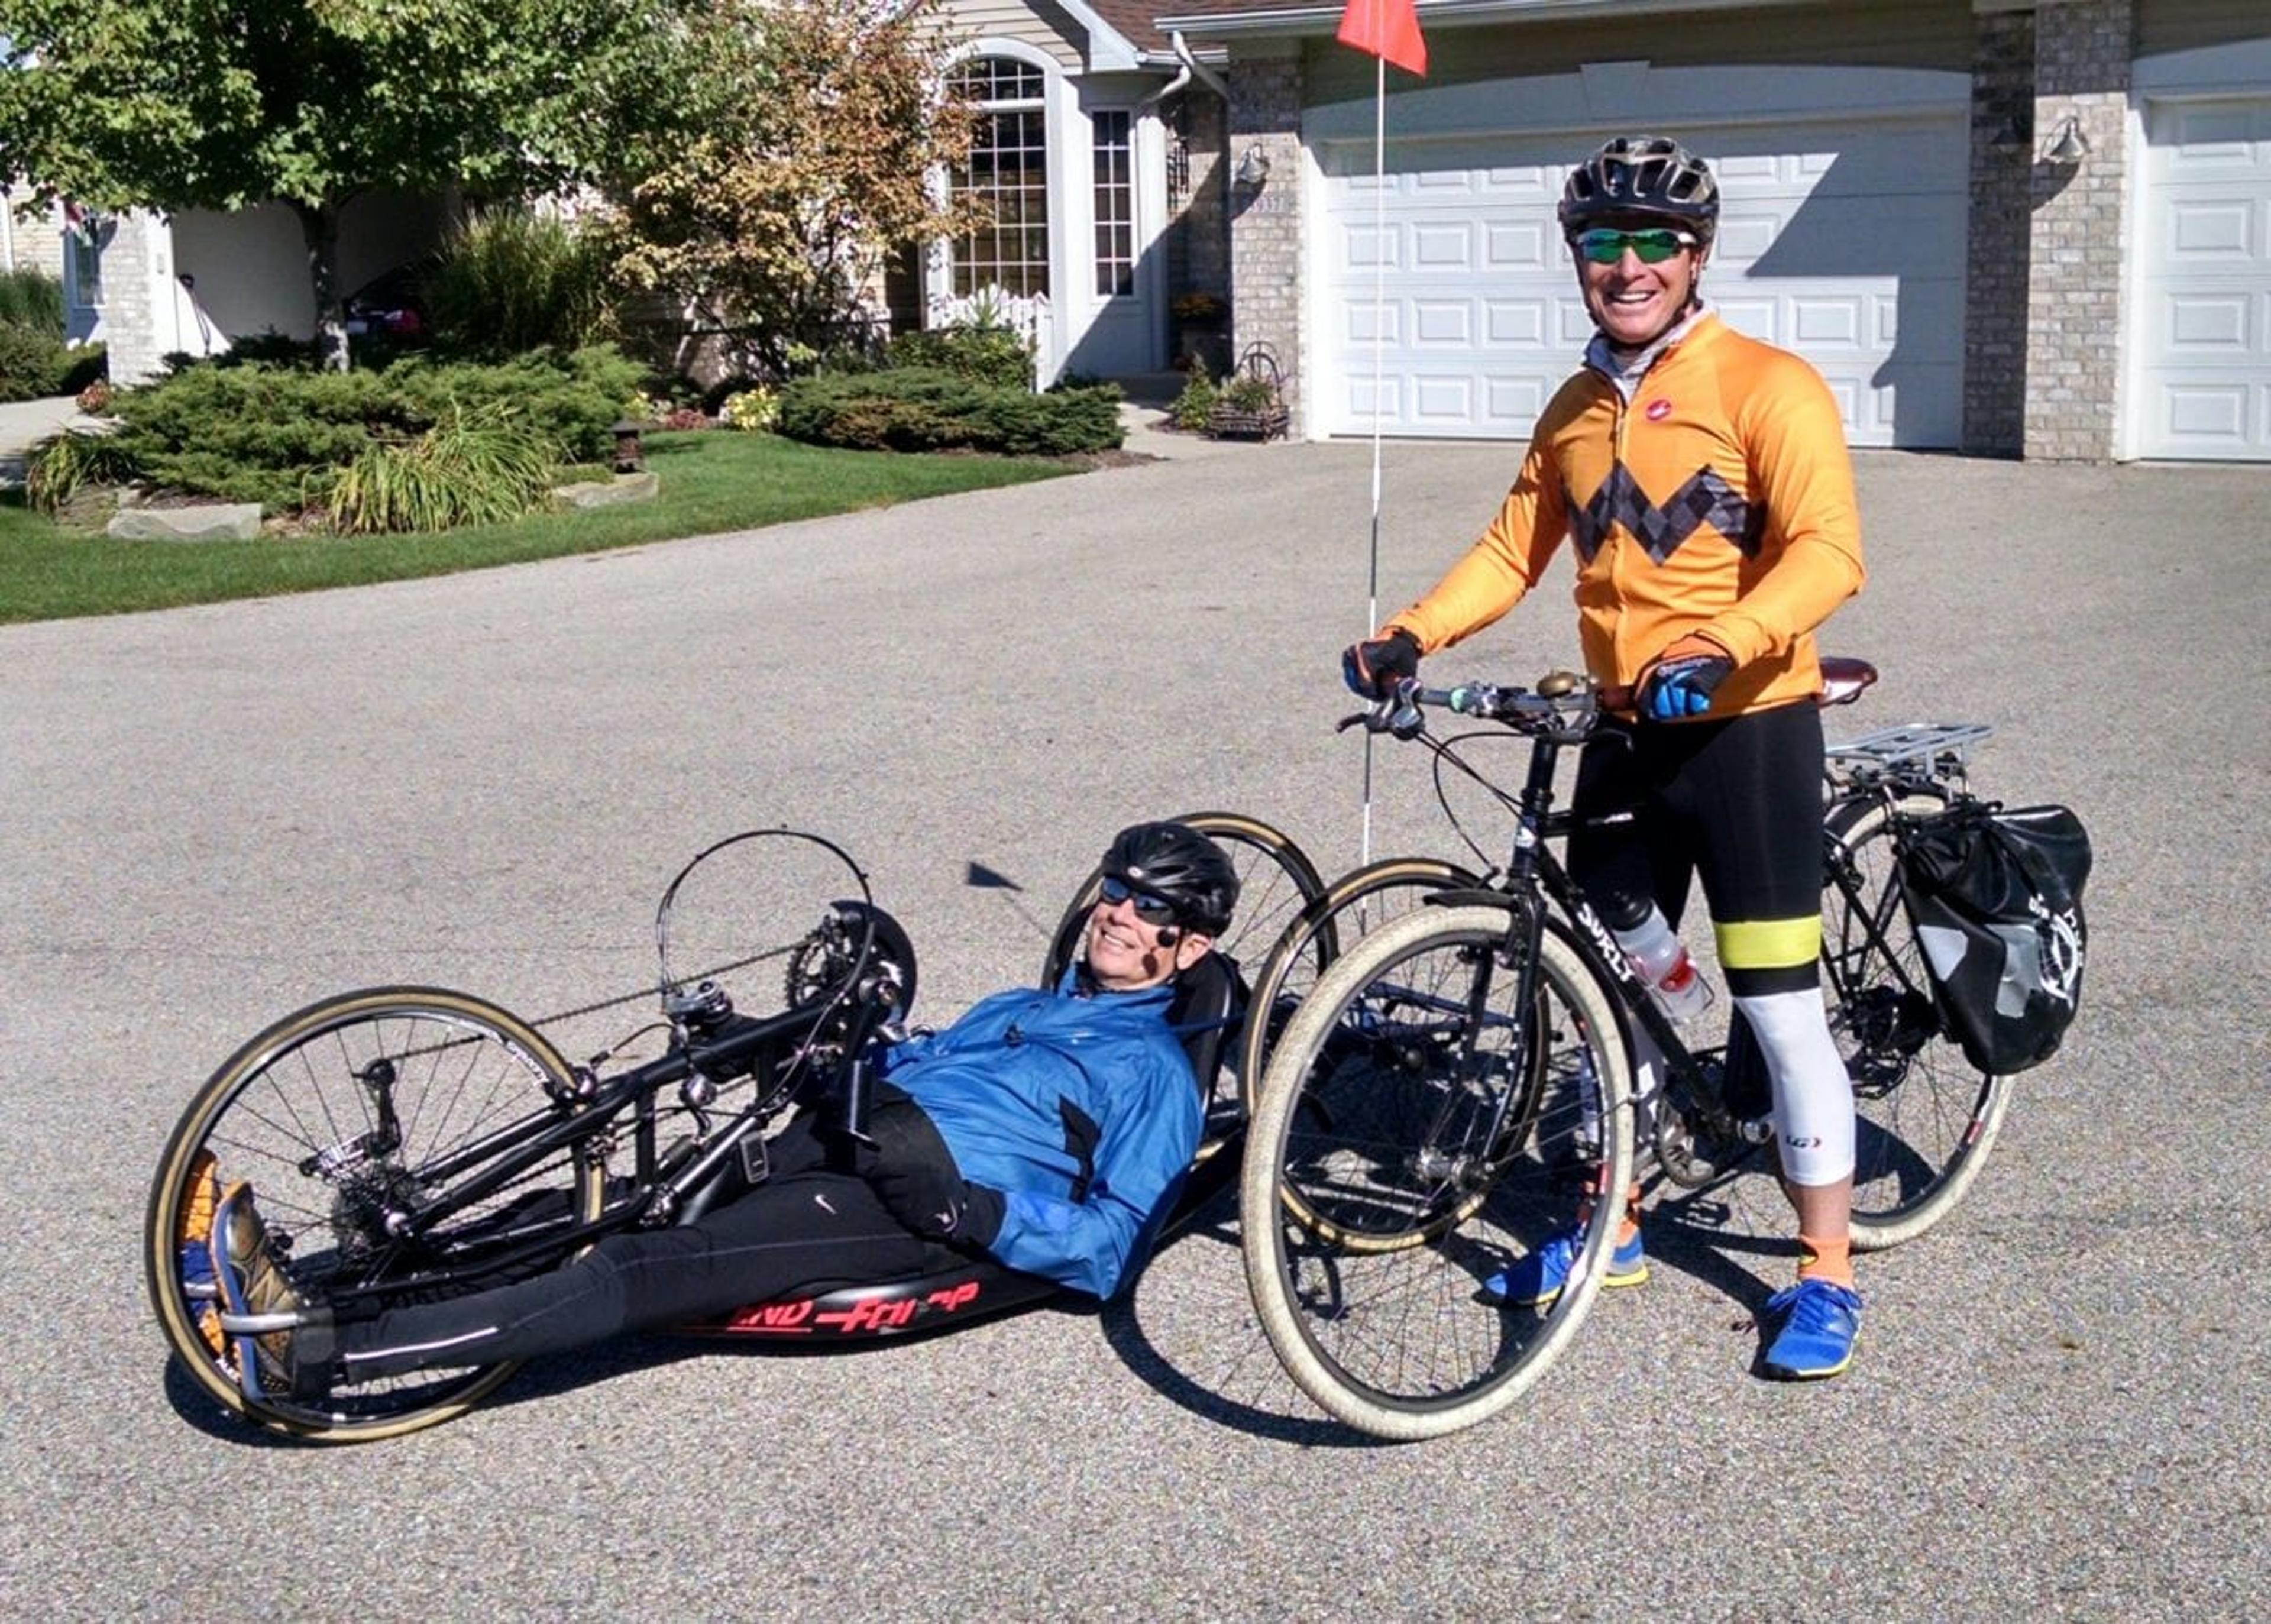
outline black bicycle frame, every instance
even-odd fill
[[[429,1188],[473,1167],[480,1171],[439,1199],[403,1216],[397,1240],[415,1245],[441,1223],[498,1192],[564,1149],[582,1162],[592,1142],[612,1135],[626,1109],[632,1113],[636,1173],[621,1201],[610,1200],[598,1218],[550,1218],[532,1221],[520,1238],[510,1229],[482,1236],[479,1263],[434,1268],[364,1285],[340,1284],[332,1295],[335,1304],[443,1290],[493,1278],[530,1262],[578,1248],[675,1207],[713,1178],[751,1134],[762,1131],[801,1084],[794,1073],[811,1051],[780,1052],[810,1032],[815,1015],[809,1007],[765,1018],[731,1017],[713,1033],[687,1035],[656,1060],[596,1082],[588,1099],[534,1113],[413,1172]],[[734,1114],[696,1155],[693,1142],[658,1153],[655,1100],[659,1090],[699,1074],[725,1080],[759,1069],[781,1070],[781,1076]],[[850,1070],[881,1018],[882,1006],[862,999],[845,1037],[844,1069]]]

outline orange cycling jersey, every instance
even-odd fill
[[[1580,562],[1575,593],[1586,667],[1605,687],[1627,688],[1676,640],[1696,636],[1724,651],[1735,664],[1707,713],[1719,718],[1814,696],[1821,685],[1813,630],[1865,580],[1853,481],[1837,409],[1822,378],[1799,357],[1734,332],[1706,310],[1656,357],[1627,397],[1616,381],[1590,363],[1559,390],[1537,427],[1515,484],[1476,545],[1424,598],[1389,620],[1431,653],[1496,622],[1538,581],[1565,535],[1574,536]]]

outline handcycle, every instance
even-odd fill
[[[1590,679],[1556,672],[1530,689],[1473,684],[1442,690],[1409,683],[1364,717],[1366,726],[1442,748],[1425,729],[1430,708],[1503,725],[1530,741],[1507,862],[1486,883],[1426,887],[1419,905],[1347,947],[1317,979],[1274,1043],[1251,1117],[1240,1186],[1241,1246],[1256,1311],[1273,1349],[1298,1385],[1337,1419],[1385,1439],[1429,1438],[1478,1423],[1515,1402],[1567,1346],[1590,1309],[1622,1211],[1627,1190],[1645,1148],[1664,1179],[1698,1189],[1770,1155],[1763,1068],[1739,1021],[1724,1046],[1691,1048],[1552,852],[1568,816],[1552,806],[1560,753],[1590,739],[1605,711]],[[1978,1173],[2008,1106],[2007,1080],[1972,1071],[1941,1024],[1919,949],[1902,910],[1894,861],[1909,829],[1969,798],[1968,758],[1990,729],[1956,723],[1880,730],[1830,749],[1825,778],[1823,989],[1859,1112],[1852,1233],[1857,1249],[1884,1248],[1921,1233],[1949,1211]],[[1483,1278],[1568,1226],[1582,1213],[1577,1255],[1563,1291],[1536,1307],[1505,1307],[1480,1296]],[[1876,679],[1865,661],[1825,660],[1826,703],[1850,703]],[[1629,1062],[1634,1029],[1653,1039],[1665,1073],[1640,1098]]]
[[[816,835],[783,829],[743,831],[705,848],[672,878],[657,911],[659,1018],[659,1056],[608,1071],[617,1049],[571,1063],[538,1023],[472,995],[437,987],[382,987],[327,997],[278,1021],[238,1048],[192,1099],[162,1151],[145,1217],[143,1242],[149,1298],[167,1342],[197,1387],[253,1423],[315,1441],[370,1441],[440,1423],[468,1410],[510,1377],[511,1363],[434,1371],[347,1386],[313,1406],[262,1389],[253,1339],[297,1325],[296,1315],[232,1314],[185,1263],[181,1240],[194,1176],[210,1156],[228,1180],[249,1180],[294,1290],[347,1315],[462,1292],[557,1268],[616,1231],[685,1221],[717,1194],[731,1165],[761,1179],[766,1133],[795,1106],[815,1106],[833,1132],[861,1135],[876,1047],[903,1036],[917,987],[917,956],[905,927],[875,903],[866,874],[844,849]],[[1055,1283],[973,1255],[964,1266],[882,1285],[815,1281],[790,1297],[743,1307],[687,1331],[809,1344],[942,1330],[1058,1296]],[[1180,978],[1171,1014],[1201,1087],[1214,1096],[1224,1049],[1244,1010],[1236,952],[1259,954],[1322,887],[1294,842],[1254,818],[1204,812],[1182,818],[1225,846],[1253,903],[1208,957]],[[849,880],[808,929],[696,970],[673,962],[673,916],[688,880],[721,853],[783,841]],[[1206,1141],[1170,1226],[1224,1184],[1237,1157],[1213,1154],[1244,1131],[1233,1089],[1208,1118]],[[1052,983],[1068,962],[1100,876],[1092,874],[1059,926],[1045,969]],[[727,984],[761,968],[780,978],[779,1008],[765,1016],[741,1013]]]

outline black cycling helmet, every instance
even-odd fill
[[[1661,220],[1686,228],[1707,249],[1715,236],[1719,208],[1718,190],[1709,166],[1674,140],[1657,136],[1630,136],[1611,139],[1569,174],[1557,214],[1566,239],[1590,227]]]
[[[1183,823],[1151,821],[1129,826],[1117,834],[1102,863],[1103,875],[1171,903],[1186,927],[1209,936],[1218,935],[1229,924],[1240,890],[1239,879],[1228,858],[1214,842]]]

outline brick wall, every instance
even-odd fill
[[[1174,266],[1176,291],[1199,291],[1226,294],[1230,287],[1229,235],[1225,225],[1228,199],[1228,168],[1224,157],[1226,148],[1226,109],[1222,100],[1195,82],[1184,93],[1181,114],[1188,167],[1186,198],[1175,228],[1180,249],[1180,263]]]
[[[1974,454],[2017,458],[2024,449],[2031,214],[2031,155],[2034,149],[2034,18],[2029,12],[1979,15],[1976,21],[1970,114],[1969,203],[1962,449]]]
[[[1305,161],[1300,141],[1301,63],[1298,55],[1242,56],[1229,63],[1230,104],[1226,161],[1232,172],[1228,192],[1232,242],[1233,352],[1240,354],[1255,342],[1270,345],[1278,365],[1296,439],[1306,432],[1298,360],[1302,352],[1304,304],[1301,197]],[[1269,176],[1259,187],[1240,183],[1234,175],[1247,151],[1257,148],[1269,163]]]
[[[2035,20],[2035,102],[2023,448],[2029,460],[2108,461],[2113,454],[2120,408],[2120,317],[2128,227],[2124,206],[2129,164],[2127,110],[2133,34],[2133,0],[2059,0],[2039,6]],[[2070,119],[2090,146],[2088,155],[2074,162],[2052,162],[2043,156]]]

